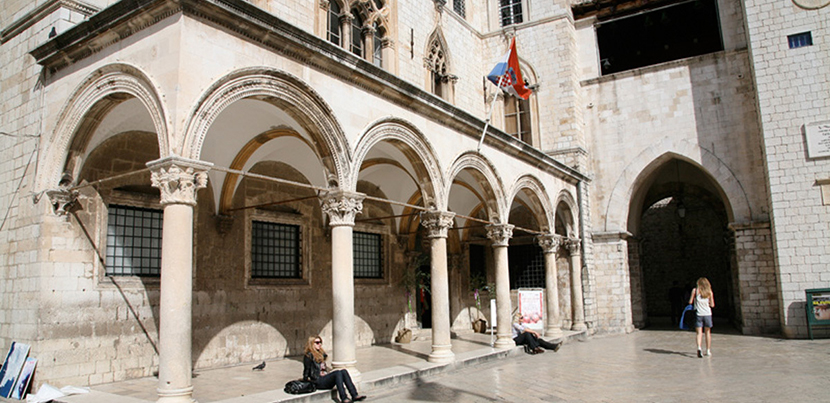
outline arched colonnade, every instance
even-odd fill
[[[529,165],[525,172],[506,174],[492,158],[510,158],[500,154],[491,157],[463,149],[450,159],[436,148],[421,128],[403,118],[391,116],[367,123],[364,130],[350,141],[329,104],[310,86],[291,74],[263,66],[232,71],[209,86],[194,103],[186,121],[174,123],[162,90],[141,69],[125,64],[112,64],[94,71],[68,99],[55,124],[52,143],[41,163],[40,188],[53,188],[62,183],[62,191],[51,192],[52,203],[62,208],[89,180],[86,158],[110,139],[130,133],[154,133],[159,157],[146,163],[146,168],[119,174],[134,175],[132,186],[150,184],[159,191],[158,203],[163,209],[159,335],[159,402],[187,401],[192,395],[192,313],[194,266],[194,226],[197,208],[210,208],[217,217],[227,217],[240,208],[240,189],[248,178],[305,189],[313,194],[304,198],[319,202],[320,221],[327,223],[330,231],[333,367],[345,368],[357,375],[355,352],[355,295],[353,257],[353,228],[366,203],[384,204],[391,214],[376,219],[389,221],[394,234],[403,235],[414,226],[422,226],[429,244],[432,314],[432,350],[429,361],[452,362],[448,245],[464,238],[462,231],[472,224],[484,224],[494,252],[498,315],[496,348],[511,348],[511,306],[507,247],[515,229],[532,234],[545,253],[548,335],[561,335],[556,262],[558,253],[567,248],[572,266],[572,328],[584,329],[580,240],[574,181],[570,179],[545,177]],[[273,177],[252,172],[264,161],[275,161],[291,167],[294,177]],[[516,203],[531,211],[533,228],[518,227],[510,222],[510,212]],[[380,190],[375,195],[358,191],[369,183]],[[205,195],[209,201],[197,201],[197,194]],[[107,180],[104,172],[96,179]]]

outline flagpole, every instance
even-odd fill
[[[491,107],[487,115],[486,119],[486,123],[477,146],[476,152],[480,152],[480,149],[483,143],[487,130],[489,127],[491,118],[494,108],[496,99],[500,90],[500,89],[494,92],[494,96],[491,102]]]

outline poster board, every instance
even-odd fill
[[[13,341],[6,357],[0,370],[0,396],[7,398],[11,396],[14,387],[25,363],[29,352],[30,346],[26,344]]]
[[[809,289],[805,290],[806,300],[806,313],[808,325],[808,334],[810,339],[813,340],[812,331],[813,326],[817,326],[830,325],[830,288],[826,288],[822,289]]]
[[[544,299],[544,289],[540,288],[520,288],[518,291],[518,304],[519,312],[522,316],[521,320],[523,325],[528,328],[535,330],[541,334],[544,330],[545,326]]]
[[[11,397],[13,399],[21,400],[25,397],[28,391],[32,376],[36,367],[37,359],[30,357],[27,358],[14,387]]]

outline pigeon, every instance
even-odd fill
[[[262,370],[264,369],[266,365],[265,361],[262,362],[262,363],[252,368],[252,370]]]

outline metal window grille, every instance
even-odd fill
[[[516,24],[523,22],[522,6],[521,1],[523,0],[500,0],[499,13],[501,21],[501,26],[506,26]]]
[[[301,234],[299,226],[266,222],[252,221],[251,278],[301,278],[301,257],[300,250]]]
[[[382,260],[383,256],[382,251],[382,240],[380,234],[357,232],[353,232],[354,278],[383,278],[383,273]]]
[[[453,8],[456,13],[462,17],[466,17],[465,12],[465,0],[453,0]]]
[[[518,288],[545,288],[545,270],[544,255],[540,253],[533,257],[522,273],[517,282]]]
[[[813,45],[812,39],[811,32],[807,31],[809,32],[805,32],[788,36],[788,44],[790,49],[793,49]]]
[[[159,277],[161,268],[161,254],[163,215],[162,211],[149,209],[124,206],[110,205],[108,209],[106,254],[105,261],[107,276],[140,276]]]
[[[341,46],[341,30],[340,23],[341,11],[336,1],[329,1],[328,17],[328,21],[327,32],[328,40],[336,45]]]

